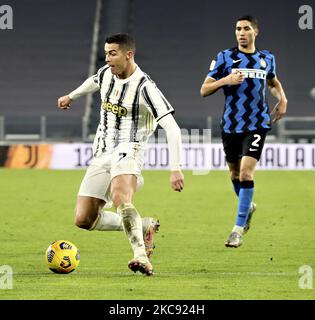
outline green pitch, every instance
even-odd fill
[[[315,181],[315,172],[257,172],[255,198],[257,209],[252,221],[251,229],[245,237],[243,246],[237,249],[224,248],[224,243],[235,221],[236,201],[227,172],[212,172],[203,176],[195,176],[190,172],[185,172],[186,188],[181,194],[170,191],[168,171],[144,172],[145,188],[135,196],[135,204],[142,216],[155,216],[160,219],[161,229],[156,238],[156,248],[152,260],[156,274],[152,278],[130,272],[126,264],[133,256],[124,232],[105,232],[80,230],[73,225],[73,210],[77,191],[84,171],[1,170],[0,171],[0,206],[1,218],[0,247],[0,265],[10,265],[13,270],[13,289],[0,289],[0,299],[194,299],[315,299],[315,289],[299,289],[299,268],[305,264],[315,268],[315,203],[314,199]],[[44,253],[51,241],[65,239],[74,242],[81,252],[80,266],[73,273],[66,275],[53,274],[45,265]],[[0,283],[3,276],[0,272]]]

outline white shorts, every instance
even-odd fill
[[[78,194],[80,196],[86,196],[101,199],[106,202],[106,207],[108,208],[112,206],[112,202],[110,192],[112,179],[118,175],[127,174],[134,174],[137,178],[137,191],[143,186],[144,182],[141,172],[143,166],[144,150],[136,143],[125,143],[120,145],[110,154],[105,154],[92,160],[91,164],[88,168],[82,181]]]

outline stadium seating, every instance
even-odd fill
[[[188,0],[176,1],[161,0],[157,2],[141,0],[100,0],[103,6],[98,37],[98,54],[95,70],[104,63],[103,48],[105,36],[117,32],[129,32],[135,35],[137,43],[136,60],[143,70],[149,74],[174,107],[176,118],[182,128],[207,128],[207,117],[212,117],[214,135],[219,136],[219,120],[222,113],[224,101],[222,91],[208,98],[201,98],[199,94],[200,87],[207,73],[210,62],[220,50],[235,46],[234,26],[236,18],[251,10],[251,14],[256,15],[260,21],[261,33],[257,41],[257,47],[270,49],[277,56],[277,71],[286,91],[289,101],[289,116],[315,116],[314,99],[310,98],[309,91],[315,84],[312,76],[314,36],[314,31],[302,31],[297,27],[299,0],[286,1],[281,0],[270,6],[246,0],[241,3],[225,0],[215,3],[205,0],[192,3]],[[39,134],[42,116],[46,117],[46,135],[47,139],[64,140],[80,139],[82,135],[82,120],[85,110],[86,99],[80,98],[70,112],[62,112],[56,108],[56,101],[59,96],[65,94],[78,85],[88,76],[93,34],[95,11],[97,0],[87,1],[65,1],[44,2],[40,0],[21,1],[13,0],[9,2],[14,12],[14,30],[1,31],[0,74],[0,114],[5,124],[4,132],[10,134]],[[99,95],[95,93],[93,101],[93,111],[89,119],[89,134],[93,134],[98,123],[99,109]],[[282,14],[284,6],[291,9],[287,12],[297,12],[295,17]],[[280,17],[281,23],[274,29],[274,16]],[[271,108],[274,102],[273,98],[269,97]]]
[[[0,106],[0,116],[4,116],[5,132],[9,134],[30,134],[39,133],[40,121],[40,116],[46,116],[48,137],[69,139],[74,136],[80,136],[82,127],[81,120],[84,113],[85,99],[80,99],[71,110],[71,112],[63,112],[57,109],[57,97],[67,93],[82,82],[87,77],[89,65],[96,1],[63,1],[59,0],[51,2],[38,0],[22,1],[13,0],[9,2],[13,9],[14,17],[14,29],[7,31],[1,31],[0,86],[1,95]]]

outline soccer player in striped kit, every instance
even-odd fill
[[[242,237],[249,229],[252,216],[256,208],[256,204],[252,201],[254,192],[254,173],[256,165],[260,158],[267,132],[271,129],[271,123],[279,120],[285,115],[287,108],[287,100],[281,84],[276,75],[276,68],[275,57],[270,51],[256,49],[255,40],[259,32],[257,20],[251,16],[244,16],[237,20],[235,33],[238,46],[220,52],[210,65],[210,70],[200,90],[201,96],[205,97],[214,93],[222,87],[225,97],[224,113],[221,121],[222,139],[225,154],[235,192],[238,197],[238,211],[236,221],[231,233],[225,243],[225,247],[239,247],[242,243]],[[270,115],[266,99],[266,86],[270,89],[272,94],[278,101]]]
[[[69,108],[72,101],[86,94],[99,91],[101,97],[100,122],[94,139],[93,148],[94,157],[86,172],[79,190],[75,213],[75,223],[78,227],[90,230],[124,230],[129,239],[134,255],[128,266],[134,272],[139,271],[149,276],[153,274],[153,267],[148,259],[153,249],[153,236],[159,225],[157,221],[151,218],[142,218],[133,204],[133,196],[137,189],[143,185],[143,178],[141,174],[144,160],[144,150],[149,137],[159,124],[166,132],[170,156],[170,180],[171,188],[175,191],[182,191],[184,186],[184,177],[181,171],[181,135],[180,130],[172,114],[174,109],[147,74],[143,72],[134,60],[135,50],[135,42],[132,36],[125,34],[115,34],[106,39],[104,48],[106,60],[106,65],[98,70],[96,74],[90,77],[79,87],[70,93],[58,99],[58,107],[65,110]],[[103,210],[113,204],[116,208],[118,214]]]

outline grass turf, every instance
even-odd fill
[[[0,290],[0,299],[103,299],[107,300],[142,299],[198,299],[202,300],[223,299],[315,299],[314,290],[303,290],[299,288],[299,267],[303,265],[314,267],[315,248],[314,243],[315,208],[313,194],[315,187],[315,171],[257,171],[255,181],[255,200],[258,209],[253,218],[251,229],[245,237],[243,246],[237,249],[224,248],[224,243],[235,221],[237,203],[227,172],[213,171],[203,176],[197,176],[185,171],[186,188],[182,193],[171,192],[169,185],[169,173],[165,171],[144,171],[145,187],[136,194],[134,203],[142,216],[157,216],[161,222],[161,229],[156,238],[156,248],[152,260],[156,273],[154,278],[132,273],[127,268],[127,263],[132,257],[130,246],[124,232],[92,232],[76,228],[73,224],[73,211],[77,190],[85,171],[16,170],[0,169],[0,199],[1,221],[0,244],[0,265],[10,265],[13,269],[13,290]],[[45,250],[52,240],[64,239],[74,242],[82,253],[79,268],[69,275],[54,274],[46,267],[44,257]]]

